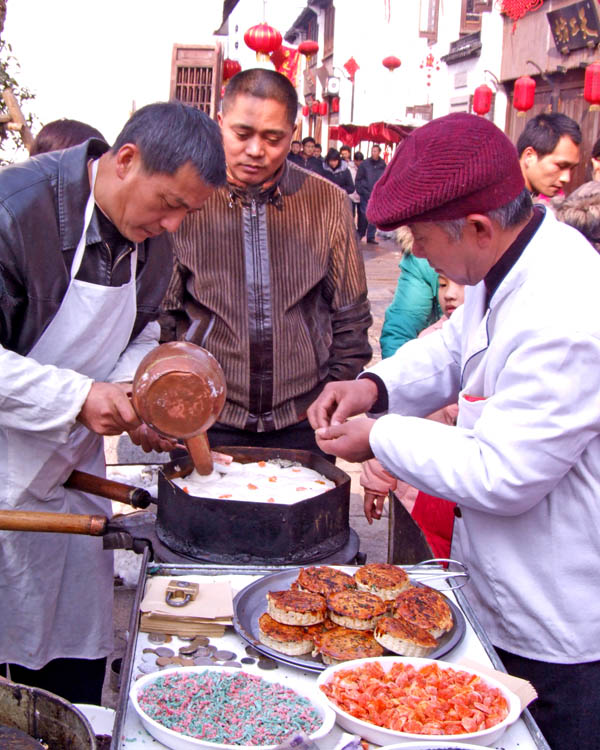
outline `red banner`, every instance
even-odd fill
[[[297,79],[300,55],[297,49],[292,48],[281,45],[278,49],[273,52],[270,56],[271,61],[275,67],[276,71],[286,76],[295,88],[297,85]]]

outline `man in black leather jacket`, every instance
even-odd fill
[[[112,149],[95,138],[67,150],[43,154],[0,171],[0,275],[4,288],[0,316],[0,509],[110,515],[110,501],[63,486],[74,468],[101,475],[104,469],[102,436],[126,431],[155,448],[173,445],[141,426],[126,392],[141,358],[158,344],[158,308],[169,278],[171,251],[166,231],[173,233],[188,212],[198,209],[225,177],[224,158],[217,124],[198,111],[175,102],[142,107],[127,123]],[[11,679],[58,693],[70,701],[100,704],[106,658],[112,649],[112,557],[97,536],[0,532],[0,664],[9,664]]]

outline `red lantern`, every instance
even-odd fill
[[[310,60],[310,57],[316,54],[319,50],[319,46],[317,42],[313,40],[305,40],[298,45],[298,50],[301,54],[306,56],[307,60]]]
[[[528,76],[522,76],[516,80],[514,85],[513,104],[514,108],[519,110],[519,116],[523,116],[525,112],[529,110],[533,106],[536,86],[534,79]]]
[[[257,60],[265,62],[269,61],[269,54],[273,52],[281,46],[282,40],[282,36],[277,30],[265,23],[261,23],[248,29],[244,35],[244,40],[247,46],[256,52]]]
[[[323,116],[327,115],[328,109],[328,105],[326,101],[324,101],[319,104],[319,115]]]
[[[311,107],[311,112],[316,115],[319,114],[320,108],[320,102],[318,101],[314,101]]]
[[[401,61],[398,57],[392,56],[387,56],[382,61],[383,66],[387,68],[391,72],[400,67],[401,65]]]
[[[242,70],[241,65],[239,62],[232,59],[226,58],[223,63],[223,82],[230,80],[231,78]]]
[[[305,104],[302,108],[302,115],[305,117],[309,115],[310,111],[309,107],[306,105]]]
[[[600,108],[600,62],[593,62],[585,69],[584,90],[584,99],[591,104],[590,111],[598,111]]]
[[[331,109],[332,113],[339,113],[340,103],[339,97],[333,97],[331,101]]]
[[[473,98],[473,111],[479,115],[485,115],[490,111],[493,93],[491,89],[485,84],[478,86],[475,90]]]

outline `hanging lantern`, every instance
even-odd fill
[[[331,109],[332,113],[338,113],[339,111],[340,105],[340,101],[338,96],[332,98],[331,103]]]
[[[324,101],[319,104],[319,112],[318,112],[320,116],[324,116],[327,115],[328,109],[328,105],[326,101]]]
[[[241,65],[238,61],[228,58],[226,58],[223,63],[223,81],[225,82],[231,79],[231,78],[242,70]]]
[[[524,116],[525,112],[529,110],[533,106],[536,86],[534,79],[528,76],[522,76],[515,80],[513,98],[513,107],[519,111],[518,116]]]
[[[401,61],[398,57],[392,56],[387,56],[382,61],[382,65],[387,68],[391,72],[392,72],[401,66]]]
[[[585,71],[584,88],[584,98],[590,105],[590,111],[596,111],[600,110],[600,62],[595,62],[588,65]]]
[[[315,55],[319,51],[319,46],[317,42],[313,40],[305,40],[298,45],[298,52],[307,57],[307,61],[310,61],[311,56]]]
[[[473,111],[477,114],[482,116],[490,112],[493,93],[491,89],[485,84],[478,86],[475,90],[473,98]]]
[[[308,116],[310,112],[310,108],[306,105],[305,104],[302,108],[302,114],[305,118],[306,117]]]
[[[319,114],[319,110],[321,106],[321,102],[315,101],[317,102],[313,102],[311,107],[310,110],[313,114],[313,115],[317,115]]]
[[[256,52],[257,61],[266,62],[270,61],[269,55],[281,46],[282,40],[282,36],[277,30],[265,23],[262,23],[249,28],[244,35],[244,40],[247,46]]]

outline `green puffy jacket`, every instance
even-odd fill
[[[417,258],[411,253],[404,253],[399,265],[400,273],[393,301],[387,309],[380,338],[380,342],[383,358],[393,355],[400,346],[417,337],[422,330],[441,317],[442,312],[438,300],[438,275],[424,258]]]

